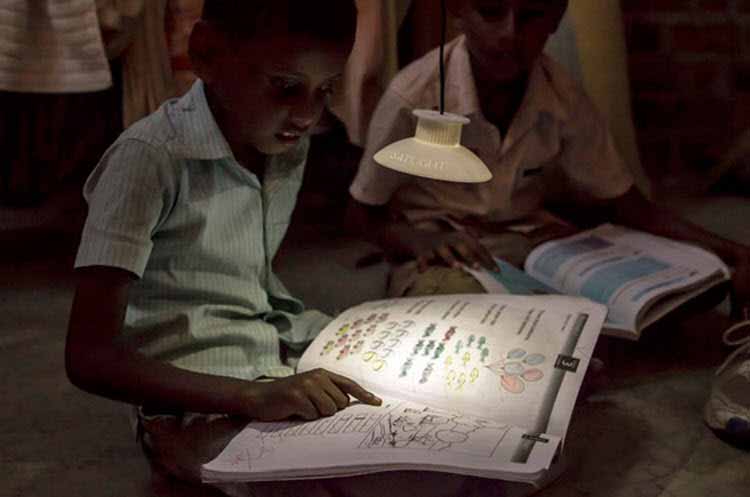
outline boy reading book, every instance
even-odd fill
[[[107,152],[84,187],[89,210],[76,262],[79,279],[73,304],[66,347],[66,368],[70,380],[85,391],[138,406],[137,425],[144,449],[161,481],[188,482],[183,495],[200,485],[200,469],[250,420],[317,419],[348,407],[351,396],[366,405],[379,405],[381,400],[346,377],[318,369],[295,375],[294,361],[330,319],[317,312],[305,311],[274,275],[271,264],[289,222],[303,173],[309,135],[346,63],[354,37],[356,10],[352,0],[208,0],[190,39],[190,58],[200,79],[184,98],[166,103],[160,110],[127,130]],[[234,495],[373,495],[374,483],[352,480],[222,486],[223,490]],[[431,478],[419,473],[377,480],[397,492],[440,495],[472,495],[464,486],[480,487],[473,480],[449,475]]]
[[[446,82],[446,111],[467,116],[472,122],[464,127],[462,141],[488,165],[494,178],[484,184],[468,185],[411,177],[376,164],[372,157],[386,145],[414,135],[413,109],[437,108],[440,92],[437,49],[407,67],[393,80],[374,113],[369,130],[365,154],[350,190],[352,201],[347,215],[351,229],[381,246],[394,265],[389,282],[389,296],[483,292],[482,286],[459,266],[495,268],[493,255],[521,266],[529,252],[539,241],[569,233],[563,221],[560,229],[533,229],[548,222],[552,208],[566,213],[570,222],[583,226],[610,222],[669,238],[690,242],[711,250],[733,268],[734,312],[750,307],[750,248],[707,232],[647,200],[634,186],[632,175],[621,158],[604,121],[579,85],[557,64],[542,53],[547,39],[556,29],[567,7],[567,0],[448,0],[448,7],[465,33],[445,46]],[[750,403],[745,399],[735,403],[746,406],[739,416],[750,427]]]

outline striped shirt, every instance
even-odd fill
[[[315,311],[305,311],[300,301],[293,299],[272,271],[271,263],[287,229],[301,183],[308,147],[307,140],[285,154],[268,157],[263,184],[256,176],[237,162],[211,113],[205,97],[203,83],[199,80],[183,98],[165,103],[158,111],[128,129],[108,151],[87,181],[83,193],[90,207],[75,267],[99,265],[126,269],[139,277],[131,289],[122,339],[145,355],[191,371],[248,379],[264,376],[279,377],[293,374],[293,369],[281,360],[282,345],[294,356],[312,340],[330,318]]]

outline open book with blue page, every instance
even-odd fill
[[[351,378],[384,399],[381,407],[354,404],[332,416],[309,422],[249,423],[214,460],[202,466],[202,477],[207,482],[252,481],[339,477],[394,470],[439,471],[541,485],[558,471],[555,461],[567,431],[573,408],[606,314],[606,307],[586,299],[566,296],[524,296],[481,294],[406,298],[369,302],[350,308],[331,322],[318,336],[302,356],[298,366],[299,372],[322,368]]]
[[[606,224],[570,237],[549,241],[535,248],[526,259],[523,271],[501,260],[497,261],[501,270],[497,272],[481,271],[470,271],[490,293],[505,293],[525,295],[562,294],[586,297],[607,306],[609,310],[603,333],[638,340],[642,330],[676,308],[714,287],[730,279],[730,272],[726,265],[715,255],[698,247],[614,225]]]

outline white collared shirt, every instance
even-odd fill
[[[425,227],[438,225],[434,221],[443,220],[454,226],[470,216],[490,222],[507,222],[527,217],[542,211],[546,202],[553,200],[575,202],[577,198],[614,198],[626,192],[633,184],[632,175],[617,151],[605,122],[578,84],[558,65],[546,56],[541,57],[532,70],[524,100],[505,137],[483,116],[478,98],[465,37],[461,35],[445,46],[446,68],[446,111],[471,118],[471,123],[464,127],[462,143],[477,154],[493,172],[493,180],[480,184],[458,184],[409,176],[378,165],[371,157],[389,143],[413,136],[416,123],[411,111],[422,108],[437,109],[439,90],[438,51],[433,51],[404,69],[393,81],[377,107],[370,126],[366,150],[350,192],[356,200],[369,205],[382,205],[390,203],[413,223]]]
[[[107,152],[87,181],[84,193],[90,208],[76,261],[76,267],[100,265],[125,269],[140,277],[132,286],[123,331],[123,339],[143,354],[192,371],[249,379],[264,375],[274,377],[290,375],[294,370],[280,361],[280,341],[297,350],[307,345],[330,319],[314,311],[303,312],[303,305],[291,296],[273,273],[271,263],[288,226],[302,179],[309,141],[305,140],[288,153],[269,157],[262,186],[257,177],[238,163],[213,117],[205,97],[203,83],[199,80],[183,98],[165,103],[158,111],[128,129]]]

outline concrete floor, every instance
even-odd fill
[[[24,254],[16,253],[11,262],[0,265],[0,365],[2,372],[0,392],[4,401],[4,409],[0,410],[0,457],[5,476],[0,479],[0,496],[135,496],[148,495],[148,473],[146,465],[129,431],[126,409],[122,405],[95,398],[78,390],[67,381],[64,371],[63,356],[67,319],[73,291],[71,244],[58,242],[54,256],[40,256],[40,250],[32,250]],[[54,247],[55,240],[39,240],[37,247]]]
[[[0,392],[5,408],[0,410],[0,461],[4,470],[0,482],[0,496],[93,496],[133,497],[153,495],[147,467],[129,429],[127,407],[80,392],[68,383],[63,370],[64,339],[73,287],[72,265],[75,239],[63,233],[41,235],[38,231],[19,238],[19,232],[0,235]],[[580,405],[571,427],[568,445],[569,469],[560,481],[539,495],[543,497],[747,497],[750,486],[750,455],[721,443],[701,424],[701,410],[710,386],[711,372],[725,352],[719,345],[719,333],[727,320],[713,311],[680,324],[667,324],[648,333],[639,344],[603,339],[600,348],[608,363],[611,380],[607,387]]]

